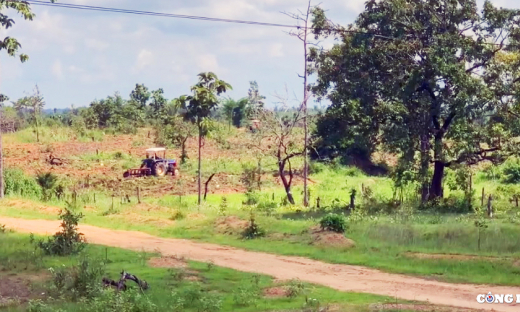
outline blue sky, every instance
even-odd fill
[[[36,83],[46,100],[46,108],[60,108],[86,106],[95,99],[101,99],[118,91],[126,98],[136,83],[143,83],[151,89],[163,88],[169,99],[189,92],[189,87],[196,82],[196,75],[203,71],[214,71],[218,76],[231,84],[234,89],[229,95],[237,98],[246,96],[250,80],[258,81],[261,94],[267,95],[267,103],[271,105],[276,101],[275,93],[285,94],[286,86],[291,98],[301,95],[303,91],[302,80],[297,76],[303,72],[303,59],[301,42],[285,33],[283,29],[275,28],[156,17],[130,15],[33,6],[36,17],[32,22],[15,19],[16,25],[8,31],[0,30],[0,37],[11,36],[18,38],[22,44],[22,51],[30,56],[29,62],[22,64],[16,59],[7,57],[5,53],[0,53],[0,92],[14,100],[31,92]],[[290,24],[295,22],[279,12],[283,11],[294,12],[305,9],[307,0],[74,0],[59,0],[63,3],[69,3],[213,17]],[[320,5],[328,11],[328,16],[337,23],[350,24],[364,8],[364,0],[323,0]],[[520,9],[520,0],[494,0],[495,5]]]

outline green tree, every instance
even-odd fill
[[[250,84],[250,88],[248,92],[248,96],[247,101],[248,99],[247,108],[247,117],[253,119],[258,119],[259,115],[259,113],[263,110],[264,106],[264,101],[266,97],[261,95],[260,95],[257,82],[255,81],[251,81]]]
[[[136,102],[141,109],[145,109],[149,100],[150,100],[152,94],[149,92],[147,87],[143,84],[136,84],[136,85],[135,89],[131,92],[130,96],[130,100]]]
[[[0,0],[0,12],[4,12],[5,9],[13,9],[19,14],[26,20],[33,20],[34,16],[36,16],[32,12],[29,3],[22,1]],[[5,49],[9,56],[17,56],[17,53],[21,45],[16,38],[8,37],[2,40],[0,38],[0,51]],[[15,24],[14,20],[10,18],[6,15],[4,13],[0,13],[0,26],[4,29],[10,28]],[[28,61],[28,56],[25,54],[20,54],[19,57],[22,62]]]
[[[224,93],[228,90],[232,89],[231,85],[222,80],[218,79],[217,75],[211,72],[198,74],[199,82],[195,85],[191,87],[192,95],[179,97],[178,101],[186,111],[185,117],[195,123],[198,129],[198,204],[201,205],[201,164],[202,156],[201,152],[202,146],[202,138],[206,135],[210,121],[211,112],[217,107],[219,103],[218,96]]]
[[[510,53],[519,50],[520,30],[518,26],[519,10],[497,9],[489,1],[485,2],[482,12],[478,14],[476,0],[372,0],[367,2],[365,11],[359,16],[354,25],[343,27],[332,24],[321,9],[314,9],[314,28],[316,36],[336,36],[341,42],[329,50],[321,51],[313,49],[310,56],[318,77],[314,91],[332,101],[335,109],[342,107],[355,115],[349,118],[354,126],[359,126],[361,130],[380,134],[378,139],[388,151],[397,152],[417,169],[417,177],[428,177],[429,163],[434,163],[433,174],[428,181],[423,180],[423,199],[435,199],[443,196],[443,181],[445,168],[458,164],[474,164],[484,160],[501,161],[518,148],[510,138],[512,111],[517,107],[520,90],[520,61],[502,62],[497,57],[502,53]],[[364,112],[370,112],[368,120],[362,121]],[[359,107],[348,108],[355,101],[359,102]]]
[[[164,96],[164,90],[161,88],[159,89],[151,92],[151,99],[152,99],[150,103],[151,114],[152,118],[157,119],[159,118],[162,111],[166,105],[168,101],[167,100]]]
[[[163,136],[167,139],[173,144],[181,148],[181,164],[185,164],[187,159],[189,158],[187,152],[186,147],[187,141],[197,133],[197,128],[193,123],[185,121],[181,116],[173,116],[168,119],[158,130],[163,132]]]

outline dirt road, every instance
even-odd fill
[[[409,300],[425,301],[437,305],[499,311],[520,311],[520,304],[479,304],[476,300],[477,294],[486,294],[490,291],[494,294],[520,294],[520,287],[498,287],[494,286],[445,283],[396,274],[391,274],[372,269],[357,266],[328,264],[323,262],[297,257],[280,256],[271,254],[248,251],[211,244],[193,242],[188,240],[159,238],[139,232],[119,231],[84,225],[79,228],[90,243],[123,248],[139,251],[155,251],[167,256],[175,255],[202,262],[212,261],[216,265],[242,271],[258,273],[272,276],[278,279],[285,280],[298,278],[303,281],[326,286],[342,291],[370,293],[389,296]],[[58,221],[36,220],[29,220],[0,217],[0,224],[4,224],[9,228],[19,231],[40,234],[52,234],[56,232],[59,225]]]

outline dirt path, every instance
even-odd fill
[[[188,240],[159,238],[141,232],[119,231],[84,225],[79,228],[85,235],[88,241],[92,243],[141,251],[159,252],[164,255],[170,256],[174,255],[201,262],[207,262],[212,261],[216,265],[242,271],[258,273],[272,276],[278,279],[285,280],[298,278],[303,281],[326,286],[343,291],[370,293],[389,296],[409,300],[423,301],[438,305],[500,311],[520,311],[520,304],[479,304],[476,300],[477,294],[486,294],[490,291],[495,294],[520,294],[520,287],[508,287],[445,283],[396,274],[391,274],[372,269],[356,266],[331,264],[299,257],[290,257],[250,251],[210,244],[193,242]],[[29,220],[0,217],[0,224],[4,224],[9,228],[19,231],[40,234],[51,234],[57,231],[59,223],[55,221],[39,220]]]

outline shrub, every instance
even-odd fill
[[[176,221],[174,220],[180,220],[185,218],[185,214],[180,210],[176,209],[174,209],[170,218],[170,220]]]
[[[331,213],[323,217],[320,221],[320,225],[323,230],[331,231],[339,233],[343,233],[346,231],[347,227],[346,221],[344,217],[341,215]]]
[[[143,312],[152,312],[159,311],[158,307],[146,296],[139,292],[138,290],[132,289],[122,292],[116,292],[111,289],[102,292],[100,296],[88,302],[88,305],[84,311],[93,312],[110,312],[114,311]]]
[[[451,196],[447,198],[438,199],[430,201],[424,204],[419,207],[420,210],[427,210],[435,212],[444,213],[466,213],[474,211],[473,206],[471,201],[473,193],[469,193],[462,198],[454,196]]]
[[[292,298],[294,298],[298,296],[304,292],[306,287],[305,288],[305,284],[298,280],[292,280],[289,285],[289,286],[287,290],[287,297]]]
[[[513,184],[520,183],[520,160],[517,159],[516,161],[512,161],[508,162],[504,165],[503,172],[503,181],[506,183]]]
[[[218,295],[209,293],[201,288],[200,285],[195,285],[185,288],[178,289],[173,292],[171,296],[172,302],[170,305],[171,311],[184,311],[191,308],[196,311],[207,312],[217,312],[221,310],[222,306],[222,298]]]
[[[233,293],[233,300],[235,305],[238,306],[245,306],[256,305],[259,295],[259,288],[254,285],[250,285],[246,286],[245,285],[238,287]]]
[[[51,199],[53,191],[55,187],[58,180],[57,176],[50,172],[46,172],[48,173],[41,173],[37,175],[36,180],[36,181],[40,186],[42,190],[43,200],[47,201]]]
[[[51,268],[49,270],[54,278],[52,279],[54,288],[60,295],[63,295],[73,300],[78,300],[82,298],[91,299],[101,295],[102,287],[100,282],[105,272],[105,268],[104,263],[93,260],[87,257],[82,257],[77,264],[69,268],[63,266],[57,269]]]
[[[223,216],[225,216],[227,212],[228,206],[227,199],[226,197],[222,197],[221,202],[218,209],[218,215]]]
[[[35,179],[27,177],[22,170],[18,169],[10,168],[6,168],[3,173],[4,175],[4,191],[6,195],[20,195],[26,197],[40,197],[42,194],[42,190],[35,180]]]
[[[251,213],[249,226],[244,230],[243,234],[242,234],[244,238],[249,239],[253,239],[265,236],[265,231],[259,227],[255,220],[255,217],[253,213]]]
[[[67,208],[62,210],[59,217],[62,221],[61,226],[62,230],[51,237],[46,240],[48,241],[40,241],[36,242],[37,246],[46,254],[51,255],[57,255],[61,256],[75,254],[79,253],[85,246],[85,240],[82,234],[78,232],[77,226],[79,221],[83,216],[82,213],[76,214]]]

